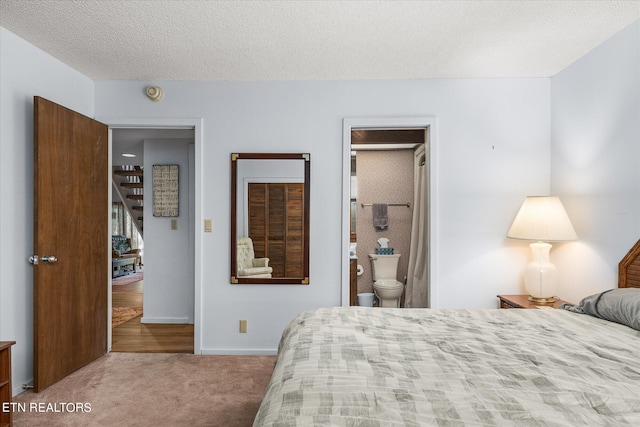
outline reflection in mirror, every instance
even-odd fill
[[[309,154],[276,153],[233,153],[231,161],[232,180],[231,185],[231,283],[248,284],[309,284],[309,216],[310,158]]]

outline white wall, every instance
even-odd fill
[[[144,166],[146,178],[144,182],[144,193],[148,195],[145,205],[143,222],[145,247],[144,268],[143,318],[141,323],[193,323],[194,315],[194,289],[193,280],[194,262],[192,250],[193,244],[193,207],[189,200],[190,180],[189,150],[193,150],[193,140],[155,139],[145,139],[144,144]],[[179,215],[175,217],[154,217],[152,209],[152,165],[175,164],[179,166]],[[177,221],[177,230],[171,230],[171,220]]]
[[[26,260],[32,253],[33,243],[33,96],[38,95],[88,116],[93,116],[94,98],[94,82],[0,26],[0,240],[0,331],[0,340],[12,340],[18,343],[12,348],[14,392],[19,391],[22,384],[32,381],[33,375],[33,308],[32,267]]]
[[[497,307],[496,293],[522,293],[521,272],[529,257],[528,246],[506,240],[506,231],[525,195],[546,194],[549,190],[549,122],[550,88],[548,79],[445,79],[437,80],[311,82],[188,82],[96,81],[96,113],[99,118],[117,117],[184,118],[203,118],[202,177],[202,216],[213,219],[213,233],[202,233],[202,348],[205,353],[258,353],[275,351],[283,327],[295,314],[310,308],[341,305],[342,119],[348,117],[436,116],[438,121],[437,150],[437,192],[432,200],[438,207],[437,241],[438,261],[438,307]],[[229,285],[230,152],[292,152],[311,152],[310,285]],[[145,85],[160,83],[166,95],[161,103],[150,102],[144,95]],[[248,334],[238,334],[238,319],[248,319]]]
[[[554,245],[552,256],[561,276],[560,297],[576,302],[587,295],[617,286],[617,264],[640,237],[640,20],[631,25],[552,78],[551,128],[552,132],[551,171],[551,187],[554,194],[561,197],[578,235],[579,241]]]

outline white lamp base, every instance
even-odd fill
[[[547,303],[556,301],[555,295],[557,290],[557,268],[549,260],[549,254],[552,244],[541,242],[530,243],[533,255],[532,261],[528,263],[525,272],[525,288],[529,296],[529,300],[536,302],[545,302]]]
[[[535,298],[530,295],[526,298],[530,301],[536,303],[546,304],[547,303],[554,303],[558,300],[556,297],[546,298]]]

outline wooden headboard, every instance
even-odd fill
[[[621,288],[629,287],[634,288],[640,288],[640,239],[620,262],[619,265],[619,276],[618,287]]]

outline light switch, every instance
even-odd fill
[[[177,219],[171,219],[171,230],[177,230],[178,228],[178,224]]]
[[[212,220],[210,219],[205,219],[204,222],[204,232],[212,232]]]

